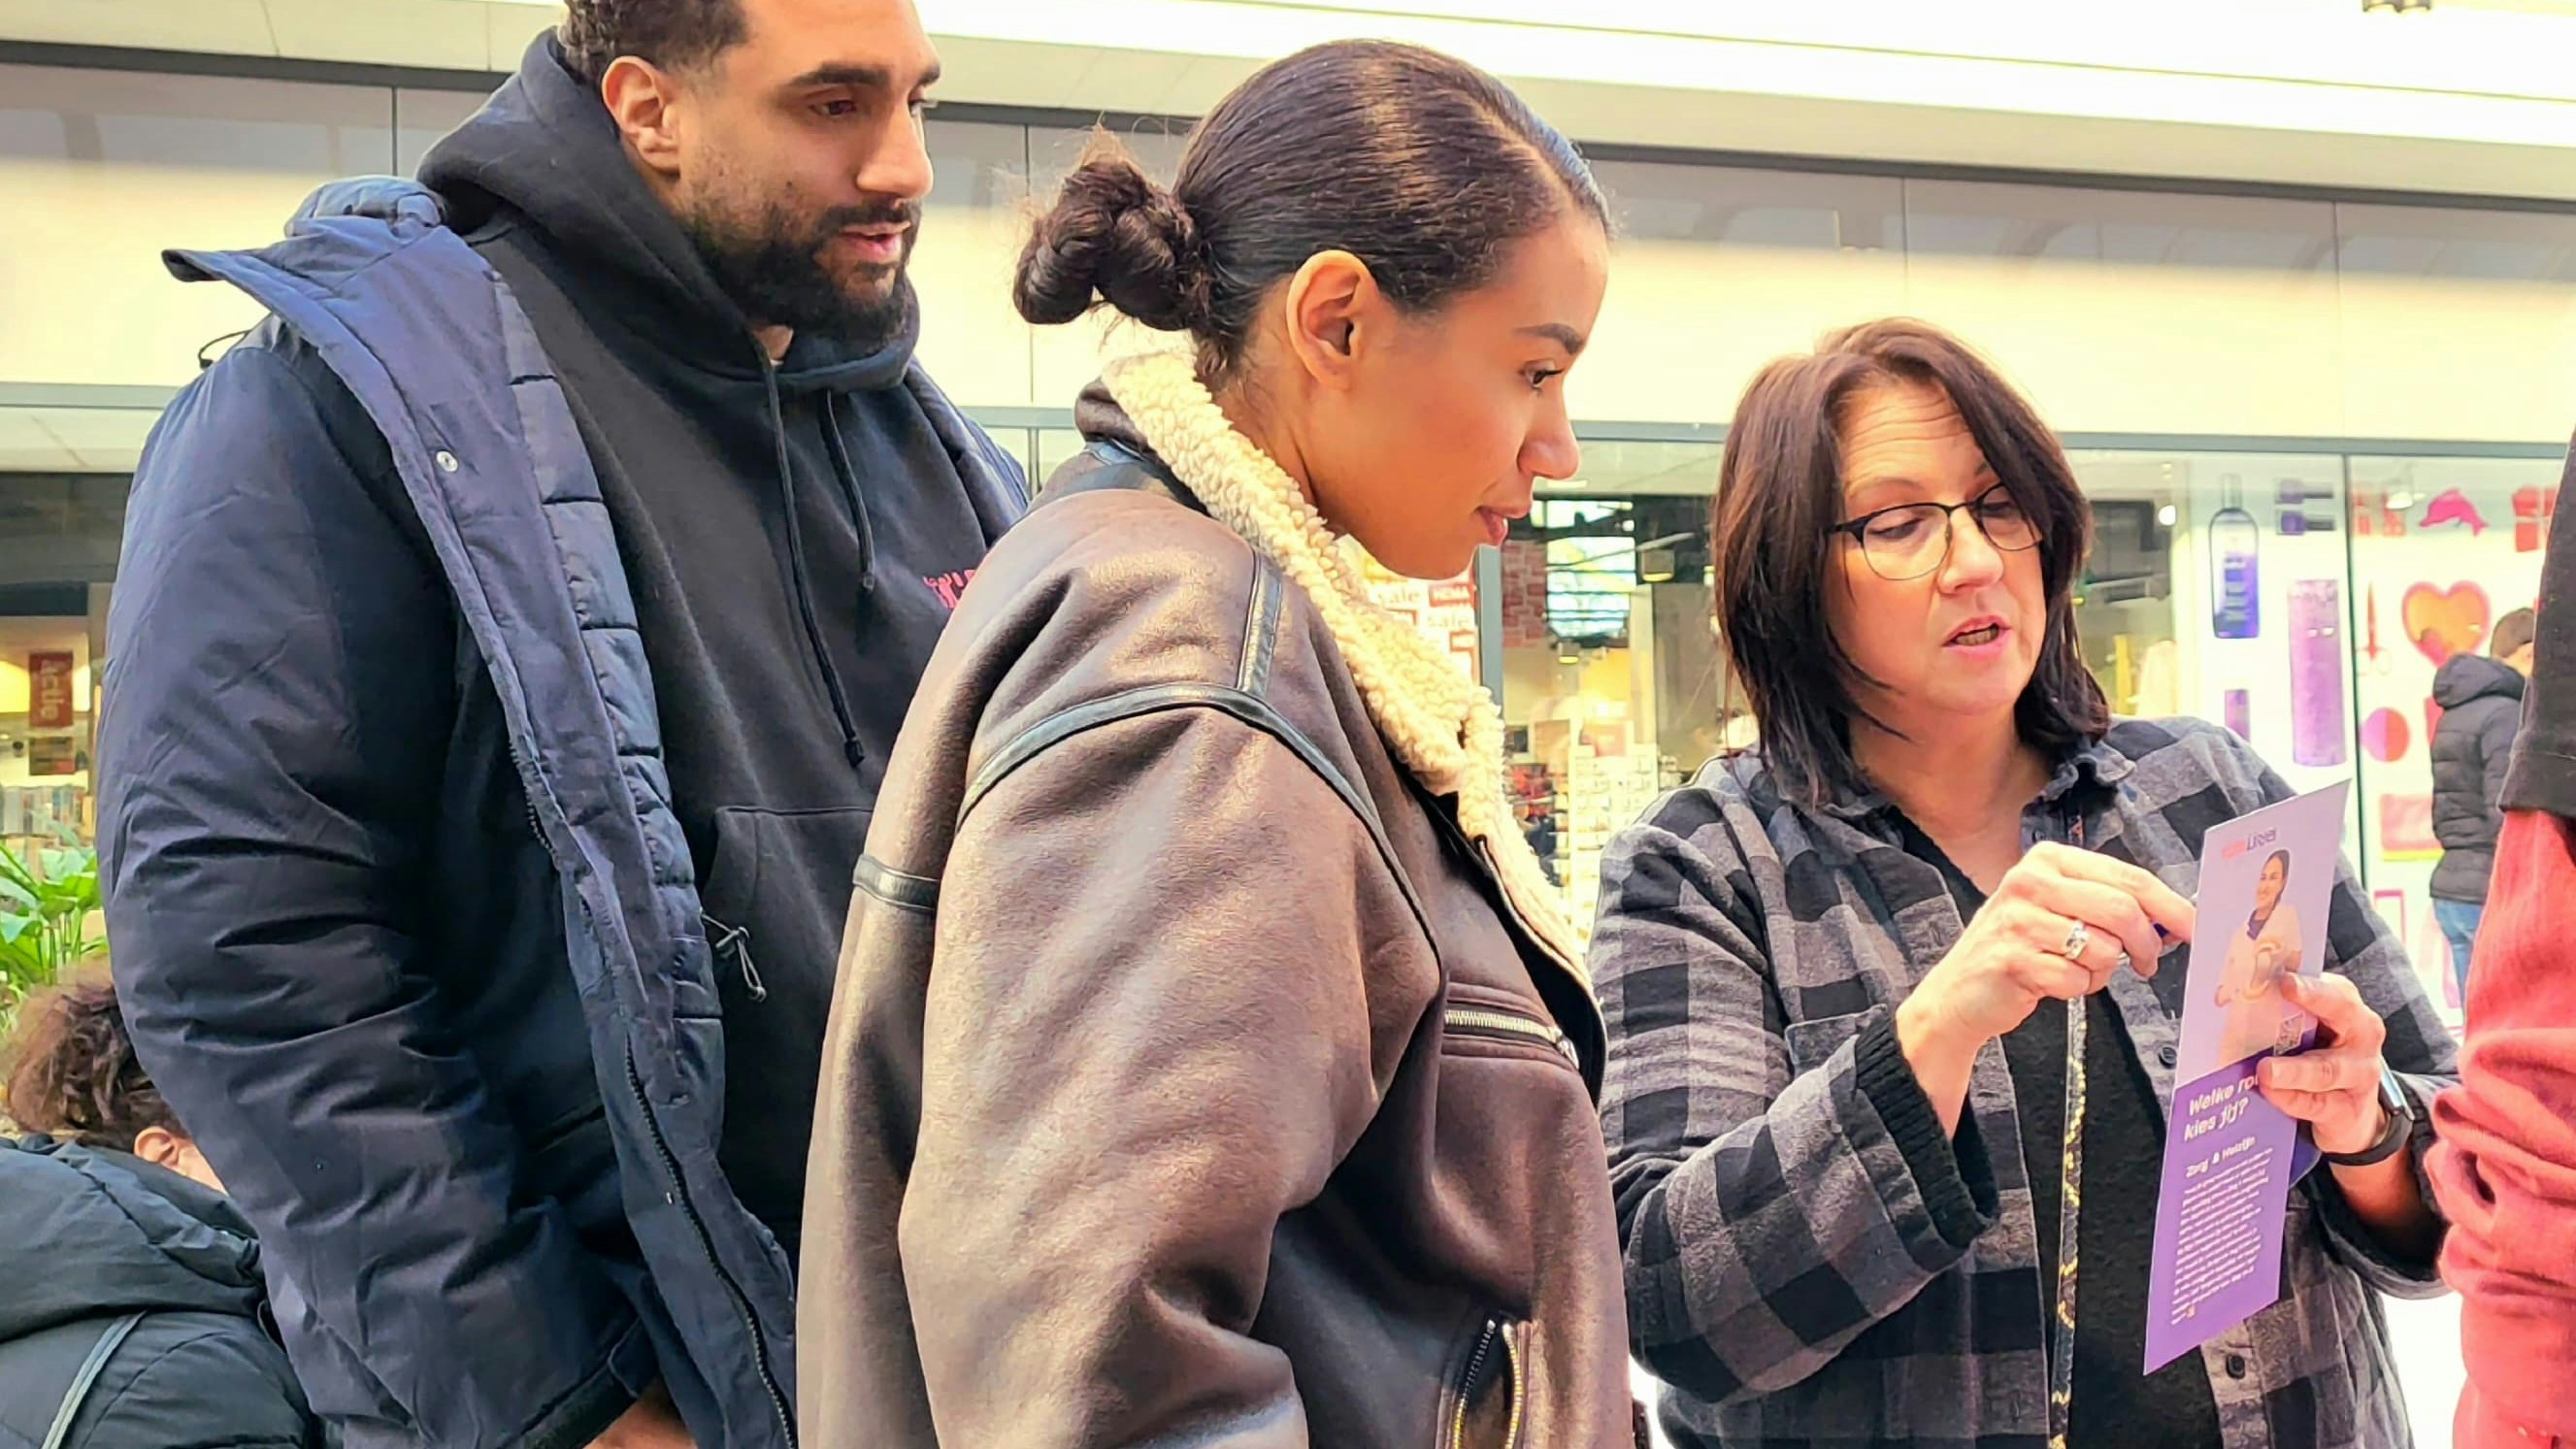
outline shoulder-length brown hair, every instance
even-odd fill
[[[1825,592],[1839,577],[1831,528],[1843,519],[1842,430],[1858,396],[1898,382],[1935,386],[1951,399],[1994,472],[2038,529],[2048,621],[2036,668],[2016,708],[2016,724],[2025,742],[2052,754],[2098,737],[2109,726],[2108,704],[2080,658],[2071,589],[2091,543],[2091,514],[2058,440],[2023,397],[1987,362],[1958,339],[1924,322],[1890,318],[1831,333],[1812,354],[1776,360],[1759,375],[1739,405],[1726,443],[1714,507],[1713,550],[1717,620],[1760,729],[1760,752],[1786,795],[1815,806],[1867,790],[1850,745],[1850,722],[1857,717],[1887,729],[1858,703],[1852,685],[1869,681],[1836,640],[1828,623]]]

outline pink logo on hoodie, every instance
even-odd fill
[[[953,612],[977,570],[970,569],[923,577],[923,581],[944,606]]]

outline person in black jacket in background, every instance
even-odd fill
[[[2467,653],[2452,656],[2437,671],[2432,698],[2443,709],[2430,743],[2435,834],[2446,850],[2429,883],[2436,921],[2451,948],[2452,966],[2465,1002],[2471,957],[2492,871],[2501,818],[2497,803],[2522,712],[2525,687],[2532,663],[2536,616],[2528,608],[2514,610],[2498,620],[2490,640],[2490,658]]]
[[[257,1239],[136,1061],[111,987],[104,981],[75,985],[31,1006],[10,1056],[5,1115],[36,1135],[0,1140],[0,1195],[10,1227],[0,1235],[0,1445],[62,1449],[306,1449],[324,1442],[282,1348],[267,1332]]]

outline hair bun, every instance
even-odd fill
[[[1191,330],[1207,319],[1209,289],[1196,224],[1175,195],[1155,182],[1114,146],[1096,147],[1067,178],[1052,208],[1038,219],[1018,265],[1014,289],[1016,310],[1032,324],[1051,325],[1072,321],[1103,301],[1124,315],[1160,331]]]

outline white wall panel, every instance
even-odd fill
[[[196,351],[207,340],[257,321],[258,309],[227,286],[177,284],[159,260],[165,247],[253,247],[278,239],[292,211],[313,188],[338,176],[385,172],[393,163],[391,92],[380,88],[0,65],[0,330],[0,382],[174,383],[194,376]]]

